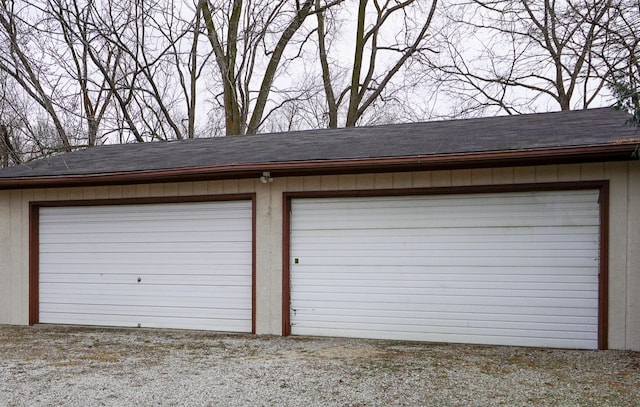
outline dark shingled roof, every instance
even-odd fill
[[[484,118],[321,130],[198,139],[180,141],[100,146],[55,156],[0,170],[0,187],[12,185],[19,179],[27,183],[35,179],[98,176],[118,174],[152,173],[189,171],[209,174],[224,173],[228,176],[248,176],[249,172],[287,170],[293,175],[295,168],[320,168],[332,162],[334,173],[339,165],[356,167],[356,163],[362,163],[361,170],[372,169],[376,163],[399,164],[412,162],[412,169],[418,168],[418,164],[436,160],[442,167],[448,158],[455,158],[458,163],[480,157],[526,158],[534,152],[541,157],[551,151],[556,157],[561,151],[584,152],[589,149],[602,153],[624,150],[626,155],[639,140],[639,134],[635,128],[626,124],[628,114],[609,108],[587,110]]]

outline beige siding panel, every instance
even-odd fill
[[[602,163],[591,163],[587,164],[582,164],[581,177],[582,181],[596,180],[600,180],[604,179],[604,169],[605,165]]]
[[[163,196],[165,188],[164,189],[164,184],[150,184],[148,187],[148,192],[149,196]]]
[[[431,186],[436,187],[447,187],[451,185],[451,171],[445,170],[447,171],[439,171],[431,173]]]
[[[312,177],[306,177],[304,178],[303,189],[306,191],[315,191],[320,190],[321,186],[321,180],[319,176],[316,176]]]
[[[123,198],[123,186],[115,185],[117,186],[111,186],[107,187],[108,190],[109,198],[114,199],[118,199]]]
[[[472,180],[472,170],[466,169],[464,170],[460,170],[452,171],[451,178],[451,182],[453,186],[470,185]]]
[[[342,190],[352,190],[357,188],[357,182],[356,175],[352,174],[347,174],[343,175],[339,175],[338,180],[338,188]]]
[[[565,165],[559,166],[558,171],[558,181],[572,181],[579,180],[581,176],[581,164],[569,164]]]
[[[58,199],[58,191],[60,190],[53,188],[47,188],[49,189],[45,189],[45,200],[54,200]]]
[[[138,196],[137,187],[136,185],[126,185],[122,187],[122,196],[125,198],[129,198]]]
[[[535,182],[535,167],[515,167],[514,170],[514,183],[531,183]]]
[[[627,332],[626,348],[638,351],[640,351],[640,237],[640,161],[628,163],[629,173],[628,179],[629,191],[627,242],[627,308],[625,313],[627,322],[626,326]]]
[[[12,306],[10,320],[11,324],[24,324],[28,323],[28,287],[23,286],[25,268],[23,263],[28,260],[28,254],[26,249],[23,245],[25,237],[23,234],[23,218],[22,191],[11,191],[10,216],[10,234],[11,238],[9,244],[10,255],[9,257],[11,289],[10,296]]]
[[[326,175],[320,177],[320,189],[325,191],[330,190],[336,190],[338,187],[338,176],[336,175]]]
[[[12,299],[11,292],[13,291],[12,282],[12,273],[17,271],[13,270],[11,246],[11,215],[11,192],[2,191],[0,194],[0,283],[0,324],[8,324],[12,323],[11,315],[12,309]]]
[[[270,333],[271,309],[270,291],[271,291],[269,278],[272,273],[272,257],[270,252],[270,236],[272,232],[270,217],[273,211],[271,208],[270,197],[272,184],[259,184],[256,190],[257,195],[256,200],[256,230],[261,235],[269,238],[257,238],[255,242],[256,248],[256,306],[255,310],[256,318],[256,334],[262,334]]]
[[[270,232],[269,236],[266,240],[269,244],[269,263],[268,272],[269,302],[263,305],[270,310],[270,317],[268,331],[263,331],[266,333],[275,333],[280,334],[282,331],[282,248],[282,236],[283,230],[282,226],[283,216],[282,210],[283,204],[283,198],[282,189],[278,189],[282,184],[278,183],[271,189],[270,200],[271,213],[270,222]]]
[[[356,177],[357,188],[362,189],[373,189],[375,186],[374,179],[374,175],[372,174],[358,174]]]
[[[393,173],[393,187],[396,188],[411,188],[412,184],[412,174],[410,173]]]
[[[375,174],[374,177],[374,188],[377,189],[389,189],[393,187],[393,175],[390,173],[381,173],[379,174]]]
[[[85,187],[87,188],[82,188],[82,199],[96,199],[96,187]]]
[[[184,182],[186,183],[182,183],[178,184],[178,195],[183,196],[187,196],[194,195],[193,188],[193,183],[189,182]]]
[[[472,179],[471,182],[473,185],[487,185],[493,182],[492,172],[491,168],[486,168],[484,169],[477,169],[473,170],[471,175]]]
[[[243,193],[250,192],[254,192],[257,184],[262,183],[257,179],[242,179],[238,180],[238,186],[239,192]]]
[[[412,186],[416,188],[425,188],[433,186],[433,177],[432,172],[418,172],[416,173],[412,173]]]
[[[496,168],[492,170],[492,176],[494,184],[502,184],[513,183],[514,177],[514,169],[510,167],[505,168]]]
[[[301,177],[287,177],[284,179],[285,183],[285,187],[287,191],[302,191],[304,188],[304,179]],[[340,183],[342,179],[341,177],[339,181]]]
[[[223,183],[223,189],[224,193],[229,194],[238,193],[239,191],[239,187],[238,180],[224,180]]]
[[[558,171],[557,166],[553,165],[547,165],[545,166],[535,166],[535,172],[536,182],[544,183],[547,182],[556,182],[558,177]]]
[[[223,181],[210,181],[207,186],[207,193],[211,195],[213,195],[222,194],[224,190],[224,186],[222,182]]]
[[[611,179],[610,188],[609,228],[610,232],[609,241],[609,313],[612,317],[609,322],[609,347],[616,349],[625,348],[625,341],[626,322],[624,318],[619,318],[618,315],[625,315],[627,305],[625,293],[627,289],[627,277],[626,273],[627,261],[627,235],[628,217],[627,202],[624,198],[628,196],[628,189],[626,173],[626,163],[620,163],[608,169],[608,175]]]
[[[168,184],[164,184],[163,193],[164,196],[177,196],[178,194],[178,184],[176,183],[166,183]]]

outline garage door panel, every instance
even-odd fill
[[[528,337],[532,336],[562,338],[571,337],[572,332],[586,340],[594,326],[587,322],[580,324],[555,323],[547,321],[537,322],[486,320],[471,321],[467,318],[457,319],[453,316],[445,315],[440,318],[419,319],[407,317],[399,318],[374,318],[363,316],[356,323],[346,319],[342,321],[333,319],[329,315],[322,319],[322,316],[309,315],[315,326],[323,326],[327,328],[338,328],[356,330],[360,329],[367,330],[373,330],[382,323],[387,331],[398,331],[406,329],[412,332],[424,332],[427,323],[431,332],[455,334],[470,333],[481,328],[484,334],[499,335],[511,335]]]
[[[167,264],[179,266],[185,264],[202,264],[206,265],[215,264],[223,266],[227,264],[237,264],[242,261],[245,265],[251,263],[247,258],[247,252],[229,253],[205,253],[189,252],[181,253],[182,256],[176,256],[176,253],[132,253],[128,252],[116,253],[101,253],[97,252],[87,253],[83,255],[73,255],[73,253],[51,253],[44,252],[40,257],[41,261],[46,263],[63,264],[72,264],[76,263],[89,264],[93,263],[126,264]]]
[[[208,286],[240,286],[245,287],[251,284],[251,277],[247,276],[227,275],[207,275],[209,274],[183,276],[171,274],[165,275],[158,275],[141,273],[136,276],[129,274],[108,274],[100,276],[100,284],[130,284],[140,276],[147,285],[190,285],[203,287]],[[50,283],[55,284],[96,284],[96,278],[95,273],[86,274],[74,273],[49,273],[45,275],[41,275],[39,281],[41,285]]]
[[[204,243],[219,244],[229,242],[236,242],[240,243],[245,242],[246,230],[240,231],[227,231],[223,234],[213,235],[208,231],[194,232],[196,231],[158,234],[159,233],[127,232],[122,232],[115,234],[109,234],[89,232],[83,233],[83,239],[82,244],[90,245],[101,244],[149,242],[149,243],[164,244],[199,243]],[[47,245],[52,244],[58,245],[63,244],[78,244],[77,240],[74,233],[52,233],[45,236],[48,238],[40,243]]]
[[[175,265],[169,264],[135,264],[115,263],[101,264],[86,262],[88,263],[58,263],[60,264],[51,263],[47,264],[47,274],[78,274],[91,275],[122,274],[139,276],[150,275],[175,275],[176,271]],[[245,272],[249,263],[244,261],[245,264],[225,264],[224,267],[217,267],[213,268],[208,264],[181,264],[179,270],[179,275],[188,278],[194,275],[205,275],[220,276],[239,275],[248,276]]]
[[[498,307],[481,306],[474,309],[464,306],[431,307],[429,311],[424,311],[401,309],[396,310],[384,309],[376,309],[376,317],[385,318],[391,321],[399,321],[405,319],[411,319],[424,326],[423,320],[448,320],[467,321],[475,316],[475,320],[483,320],[499,322],[528,323],[544,323],[568,326],[576,326],[579,330],[590,331],[597,322],[588,312],[583,315],[563,315],[547,312],[548,315],[534,313],[537,309],[531,307],[527,309],[521,307],[512,313],[500,313]],[[360,319],[373,319],[369,309],[349,309],[349,315],[341,314],[336,316],[337,309],[328,309],[323,313],[316,310],[302,308],[295,311],[296,315],[301,316],[301,320],[308,320],[329,322],[342,317],[345,321],[353,317]],[[486,320],[488,315],[492,316],[490,320]]]
[[[444,294],[436,295],[412,294],[414,295],[401,294],[379,295],[348,293],[331,292],[327,293],[302,293],[298,296],[292,296],[292,301],[302,299],[319,302],[326,301],[327,297],[331,297],[332,301],[352,303],[370,303],[374,302],[388,304],[409,304],[414,309],[421,307],[427,307],[432,304],[450,304],[479,305],[494,305],[506,307],[529,306],[545,307],[553,300],[554,308],[566,307],[571,308],[586,308],[597,309],[597,295],[592,298],[562,298],[549,296],[541,297],[520,297],[488,296],[478,292],[475,296],[461,295],[453,296]]]
[[[40,323],[74,323],[121,326],[143,326],[224,330],[250,332],[252,328],[252,248],[253,228],[251,201],[221,201],[139,205],[119,205],[40,208],[39,299]],[[189,322],[180,322],[181,317]]]
[[[597,291],[598,281],[592,276],[585,276],[581,278],[568,278],[564,275],[564,280],[559,278],[550,281],[542,276],[523,276],[529,278],[519,279],[512,275],[508,282],[503,275],[484,276],[480,278],[472,279],[473,275],[455,275],[454,279],[452,275],[443,274],[436,276],[440,278],[430,278],[423,273],[403,274],[382,273],[366,280],[358,280],[340,273],[335,273],[306,277],[304,281],[309,284],[301,285],[299,292],[303,292],[311,287],[335,286],[342,287],[352,287],[365,290],[369,287],[378,288],[415,288],[442,289],[446,288],[453,289],[514,289],[514,282],[526,283],[526,289],[559,291],[560,290],[585,291]],[[334,284],[328,285],[329,278]]]
[[[437,280],[449,277],[453,279],[461,279],[468,278],[470,282],[478,278],[484,279],[493,276],[503,276],[507,282],[510,277],[520,282],[520,278],[531,278],[537,281],[544,281],[548,278],[571,279],[580,277],[589,278],[593,281],[598,281],[591,268],[579,267],[556,267],[551,270],[547,267],[495,267],[484,267],[478,266],[471,268],[463,266],[441,266],[437,268],[427,268],[421,265],[408,265],[401,268],[391,269],[384,267],[377,267],[369,265],[353,265],[348,268],[351,275],[367,274],[372,279],[378,279],[385,273],[392,276],[415,275],[419,274],[420,278]],[[313,278],[324,275],[334,275],[345,276],[344,272],[337,266],[328,267],[324,265],[305,265],[303,270],[296,275]]]
[[[290,270],[291,330],[294,334],[353,336],[354,327],[367,322],[355,335],[396,339],[436,340],[441,336],[459,342],[596,348],[598,327],[599,219],[599,192],[589,190],[402,197],[338,198],[295,198],[291,204]],[[457,328],[448,332],[440,330],[441,326]],[[477,338],[492,338],[487,343]]]
[[[517,267],[521,264],[532,264],[535,259],[535,264],[540,267],[562,267],[597,268],[598,258],[593,256],[589,258],[579,257],[525,257],[481,257],[469,258],[460,256],[432,257],[423,256],[401,257],[364,256],[356,258],[347,257],[338,258],[336,253],[329,254],[315,257],[308,257],[297,256],[300,265],[311,264],[333,268],[337,266],[366,266],[370,267],[413,266],[429,267],[434,266],[440,267],[445,266],[490,267]]]
[[[222,255],[228,253],[246,253],[251,251],[251,246],[245,244],[229,245],[230,241],[216,242],[147,242],[143,241],[131,242],[123,242],[125,241],[107,243],[103,242],[98,244],[86,242],[76,243],[58,241],[55,243],[45,243],[41,245],[41,253],[68,253],[72,254],[83,253],[89,255],[97,254],[120,253],[137,253],[141,254],[158,253],[172,253],[209,254],[215,254]]]

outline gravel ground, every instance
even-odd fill
[[[290,338],[217,334],[208,332],[120,329],[49,326],[22,327],[0,326],[0,406],[315,406],[636,406],[640,404],[640,353],[616,351],[581,351],[325,338]]]

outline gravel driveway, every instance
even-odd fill
[[[187,331],[108,329],[52,326],[20,327],[0,326],[0,406],[319,406],[637,406],[640,402],[640,353],[616,351],[582,351],[344,339],[292,338],[234,335]]]

